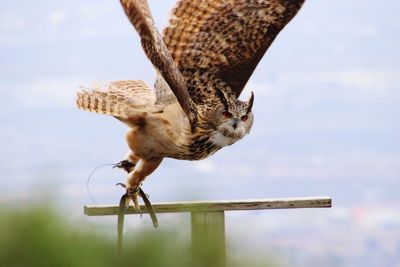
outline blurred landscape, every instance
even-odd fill
[[[0,223],[0,266],[122,266],[198,266],[191,256],[191,247],[190,243],[179,230],[180,225],[175,225],[172,230],[144,231],[129,234],[124,237],[124,246],[121,254],[117,252],[115,240],[93,225],[73,225],[68,222],[50,206],[43,202],[42,205],[12,212],[1,208]],[[246,266],[273,266],[271,262],[260,262],[255,258],[242,253],[239,257],[231,254],[228,258],[228,265],[233,267]]]
[[[252,90],[255,94],[255,122],[251,134],[235,145],[223,149],[207,160],[196,162],[165,160],[157,171],[146,180],[144,188],[153,202],[166,201],[244,199],[327,195],[333,198],[333,207],[328,209],[231,212],[226,215],[227,245],[231,263],[239,265],[251,258],[256,266],[335,266],[392,267],[400,266],[400,98],[400,22],[397,18],[400,3],[394,0],[372,1],[322,1],[308,0],[299,14],[279,35],[259,65],[241,97],[245,99]],[[155,233],[148,217],[127,216],[125,232],[131,254],[115,259],[116,217],[84,217],[82,205],[93,204],[86,189],[86,179],[97,165],[121,161],[127,151],[124,136],[127,128],[115,119],[78,110],[74,106],[75,93],[81,84],[122,79],[142,79],[151,85],[155,74],[141,49],[137,35],[125,16],[118,1],[57,1],[41,0],[33,2],[26,1],[0,2],[0,169],[0,266],[100,266],[125,265],[132,258],[148,259],[161,262],[139,262],[144,266],[159,266],[177,259],[182,266],[188,263],[187,252],[190,239],[190,215],[159,215],[160,227]],[[124,172],[105,166],[96,171],[89,185],[95,201],[102,204],[117,203],[123,191],[114,185],[125,180]],[[161,1],[149,0],[157,25],[162,29],[175,0]],[[172,252],[170,243],[178,246]],[[36,255],[46,255],[47,261]]]

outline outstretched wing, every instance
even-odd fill
[[[141,39],[142,46],[147,56],[173,92],[183,110],[192,122],[193,121],[196,113],[195,108],[188,93],[186,81],[174,62],[159,33],[156,28],[146,0],[120,0],[126,14],[139,34]]]
[[[281,30],[295,15],[301,7],[305,0],[180,0],[173,12],[169,25],[164,31],[164,41],[180,71],[195,69],[203,69],[223,81],[230,86],[238,97],[263,55]]]
[[[151,111],[154,110],[155,96],[153,91],[141,80],[128,80],[124,81],[116,81],[105,84],[95,84],[90,87],[80,87],[81,91],[78,93],[76,103],[79,108],[84,110],[113,116],[123,120],[135,115],[139,112]]]

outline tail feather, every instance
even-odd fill
[[[129,80],[125,81],[116,81],[103,85],[95,84],[88,88],[82,87],[80,93],[78,91],[76,103],[79,108],[87,111],[110,115],[120,118],[126,118],[135,114],[135,113],[149,110],[153,108],[155,103],[155,94],[143,81],[137,80]]]

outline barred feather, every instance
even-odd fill
[[[127,80],[123,81],[116,81],[105,84],[93,84],[90,88],[86,87],[80,87],[81,91],[78,92],[76,101],[78,108],[88,111],[114,116],[122,119],[127,118],[139,112],[148,111],[154,108],[155,102],[155,96],[153,91],[141,80]]]
[[[173,92],[177,100],[185,113],[191,121],[195,121],[196,108],[193,103],[187,90],[187,85],[183,76],[175,64],[157,29],[156,28],[148,5],[147,0],[120,0],[121,3],[127,16],[139,34],[141,39],[142,46],[148,58],[159,73],[162,76],[163,80]]]
[[[225,82],[235,93],[237,98],[266,51],[279,33],[296,14],[305,0],[195,0],[179,0],[172,13],[169,25],[163,32],[163,39],[177,66],[188,80],[192,79],[193,70],[202,69]]]

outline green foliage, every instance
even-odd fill
[[[29,266],[52,267],[56,266],[63,267],[71,266],[75,267],[102,266],[139,266],[143,267],[150,266],[189,266],[187,247],[173,237],[172,233],[158,231],[157,235],[144,232],[132,240],[126,238],[123,255],[117,255],[115,240],[90,231],[84,231],[63,222],[61,218],[47,209],[34,209],[29,211],[9,212],[2,211],[0,217],[0,266]]]
[[[120,266],[161,267],[165,266],[184,267],[197,265],[192,263],[190,244],[185,243],[173,232],[157,230],[149,232],[135,233],[135,237],[127,235],[124,236],[124,249],[121,255],[117,254],[115,237],[109,238],[105,234],[96,232],[92,230],[74,226],[65,222],[61,216],[55,214],[51,208],[43,207],[10,212],[0,209],[0,267],[81,267],[88,267],[92,266],[101,267]],[[266,266],[266,263],[257,265],[251,260],[242,255],[240,260],[236,257],[230,261],[230,266]]]

